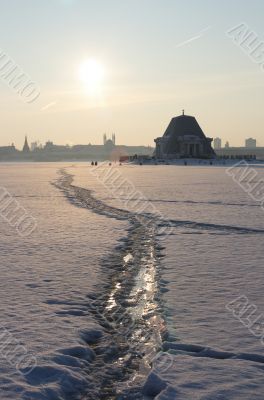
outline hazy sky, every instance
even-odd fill
[[[183,107],[187,114],[195,116],[206,134],[212,137],[220,136],[234,145],[243,145],[246,137],[255,137],[259,145],[263,145],[264,115],[263,109],[264,91],[264,71],[226,35],[226,31],[244,21],[264,41],[263,17],[264,13],[264,0],[226,0],[222,1],[196,0],[191,1],[165,0],[0,0],[0,48],[14,60],[40,87],[40,96],[34,103],[26,104],[0,77],[0,145],[7,145],[14,142],[19,149],[27,132],[30,142],[37,140],[44,142],[49,139],[59,144],[102,143],[103,132],[116,133],[118,144],[138,144],[153,145],[153,138],[162,135],[171,118],[181,113]],[[87,90],[87,83],[80,79],[80,65],[88,59],[96,60],[104,75],[102,80],[97,71],[88,72],[88,85],[94,78],[99,80],[100,92],[95,94]]]

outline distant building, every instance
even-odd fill
[[[103,136],[103,142],[104,146],[108,144],[109,147],[110,144],[115,146],[116,144],[116,138],[115,133],[113,133],[111,139],[107,139],[107,135],[105,133]]]
[[[54,145],[52,141],[48,141],[45,143],[44,150],[47,151],[52,151],[54,149]]]
[[[216,150],[215,151],[218,157],[226,159],[249,159],[249,160],[253,159],[264,160],[264,147],[248,148],[247,149],[244,145],[243,147],[227,147]]]
[[[214,149],[217,150],[221,149],[222,145],[222,141],[221,138],[218,137],[214,139],[213,143],[214,145]]]
[[[25,136],[25,140],[23,148],[23,153],[29,153],[30,151],[30,149],[28,143],[27,136]]]
[[[248,148],[256,148],[256,139],[250,138],[249,138],[245,140],[245,147]]]
[[[228,140],[225,144],[225,148],[229,148],[230,146],[229,147],[229,143]]]
[[[39,142],[35,141],[36,142],[32,142],[30,147],[31,151],[33,151],[37,149],[41,148],[41,146]]]
[[[162,159],[172,159],[188,157],[205,158],[215,157],[214,151],[211,146],[212,138],[206,137],[195,118],[196,117],[184,115],[184,109],[182,115],[172,118],[163,136],[155,139],[156,146],[155,157]]]
[[[114,133],[113,132],[111,139],[107,139],[107,135],[105,134],[104,133],[103,140],[104,146],[107,151],[111,151],[115,148],[116,144],[116,138]]]
[[[11,146],[1,146],[0,149],[0,154],[9,154],[16,153],[17,151],[13,143],[12,144]]]

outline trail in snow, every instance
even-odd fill
[[[182,353],[197,357],[207,357],[215,359],[238,359],[256,361],[263,363],[262,359],[250,354],[239,354],[228,352],[221,352],[199,346],[191,347],[187,344],[174,343],[169,341],[165,323],[162,316],[162,306],[160,293],[166,289],[159,279],[159,260],[162,256],[162,248],[157,240],[161,237],[160,229],[169,226],[173,229],[166,233],[177,234],[177,227],[182,234],[182,228],[200,233],[215,234],[258,234],[262,235],[264,230],[228,225],[224,225],[177,220],[167,220],[146,214],[139,215],[135,213],[108,205],[94,197],[92,191],[73,185],[73,177],[62,170],[61,176],[56,185],[75,206],[83,207],[106,217],[129,221],[131,226],[127,237],[122,245],[102,261],[102,272],[109,277],[107,284],[98,286],[98,296],[90,296],[88,308],[91,314],[104,329],[104,335],[93,342],[92,347],[96,355],[95,359],[87,371],[98,389],[98,399],[142,399],[142,386],[159,350],[168,351],[173,355]],[[95,398],[87,394],[86,399]]]
[[[162,248],[158,245],[156,235],[157,226],[154,220],[148,216],[138,216],[128,211],[115,208],[107,205],[95,198],[90,191],[73,185],[73,177],[64,171],[60,171],[61,176],[55,185],[61,190],[74,205],[86,208],[94,212],[108,217],[128,220],[131,226],[124,244],[110,254],[108,258],[102,261],[102,272],[108,275],[108,285],[98,285],[98,295],[89,297],[89,311],[104,330],[104,335],[89,345],[96,354],[95,360],[87,370],[88,374],[98,388],[98,399],[131,399],[142,398],[140,392],[149,370],[162,346],[162,341],[166,336],[166,327],[161,315],[158,297],[158,278],[159,260]],[[95,398],[87,394],[86,399]]]

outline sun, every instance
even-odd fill
[[[99,94],[102,88],[102,86],[105,76],[105,70],[103,66],[100,62],[95,59],[89,59],[82,62],[79,67],[78,76],[81,81],[85,84],[85,88],[87,89],[90,94]]]

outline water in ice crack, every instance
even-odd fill
[[[157,242],[157,224],[154,218],[147,216],[139,216],[127,211],[110,206],[95,198],[89,190],[73,185],[73,177],[62,170],[61,175],[55,186],[62,190],[72,204],[89,209],[93,212],[110,218],[125,219],[130,222],[131,228],[128,232],[128,236],[119,249],[115,249],[102,263],[103,273],[108,274],[108,283],[98,288],[98,295],[90,297],[88,305],[89,312],[103,328],[104,336],[91,344],[96,356],[90,368],[87,372],[97,388],[98,392],[98,399],[142,399],[141,389],[152,363],[162,346],[162,341],[166,334],[166,327],[160,311],[159,290],[158,283],[160,248]],[[92,397],[87,393],[85,400],[94,398],[94,392]]]

